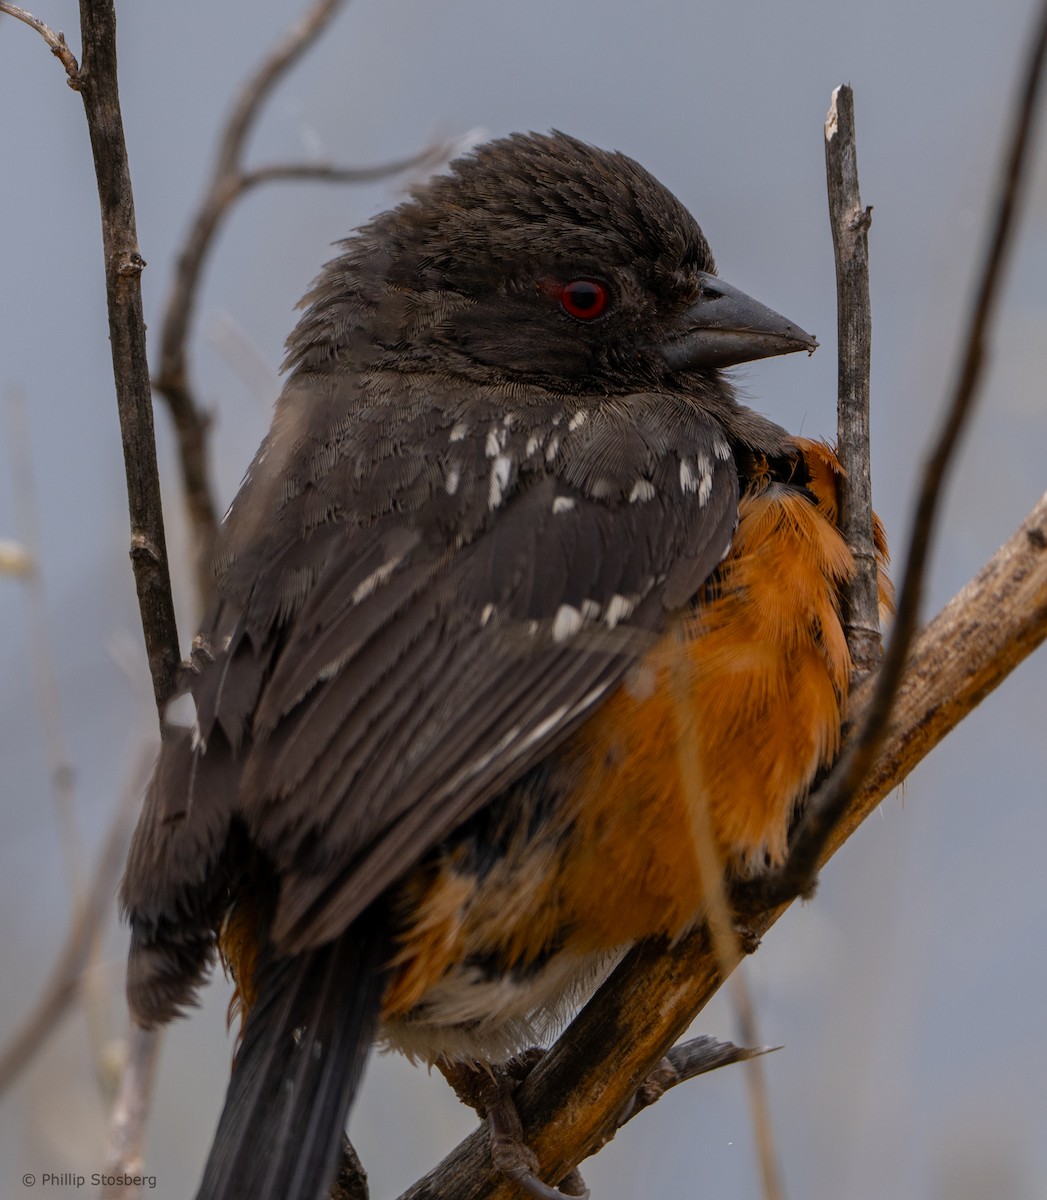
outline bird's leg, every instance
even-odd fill
[[[533,1048],[502,1065],[439,1062],[439,1068],[460,1099],[488,1121],[493,1166],[537,1200],[587,1200],[590,1194],[577,1170],[573,1170],[562,1182],[563,1188],[551,1187],[539,1178],[537,1157],[524,1141],[522,1126],[513,1096],[515,1090],[545,1053],[541,1048]]]

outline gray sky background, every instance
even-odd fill
[[[1026,0],[821,0],[708,2],[357,0],[276,93],[249,148],[251,163],[318,158],[365,164],[410,153],[437,135],[557,128],[636,157],[677,193],[702,222],[724,277],[819,334],[819,354],[772,361],[739,372],[750,401],[798,433],[831,434],[835,427],[835,288],[824,192],[822,125],[833,85],[855,86],[863,199],[875,207],[871,241],[874,318],[874,476],[877,506],[900,552],[915,475],[947,387],[1032,7]],[[764,1062],[787,1195],[812,1200],[968,1200],[1047,1197],[1047,903],[1043,849],[1047,841],[1046,657],[1041,651],[980,708],[851,841],[826,873],[816,900],[780,923],[749,967],[764,1042],[785,1047]],[[20,391],[28,407],[48,628],[57,671],[85,862],[91,864],[153,715],[127,552],[127,515],[106,328],[97,203],[82,107],[38,36],[0,17],[0,399]],[[174,261],[234,90],[300,8],[273,0],[120,4],[122,94],[142,247],[147,318],[156,330]],[[201,393],[215,410],[214,464],[224,506],[266,427],[294,306],[338,238],[396,196],[394,189],[281,184],[253,194],[235,213],[208,268],[191,355]],[[1010,533],[1046,486],[1047,178],[1041,153],[994,343],[983,406],[956,473],[930,580],[928,614],[940,608]],[[0,1043],[31,1011],[68,925],[71,895],[49,796],[49,767],[34,690],[25,586],[0,577]],[[632,1125],[585,1170],[595,1200],[653,1196],[759,1196],[742,1076],[737,1067],[679,1089]],[[0,1197],[20,1197],[24,1172],[96,1170],[104,1120],[78,1011],[0,1106]],[[191,1194],[220,1107],[232,1046],[224,1031],[225,984],[166,1040],[149,1149],[160,1198]],[[377,1199],[395,1195],[472,1127],[441,1081],[390,1057],[374,1060],[352,1123]],[[166,417],[158,417],[183,648],[193,632],[185,537]],[[121,969],[125,935],[114,918],[104,940],[102,1017],[113,1037],[122,1031]],[[0,537],[21,537],[7,421],[0,425]],[[38,14],[78,44],[73,0],[47,0]],[[699,1030],[731,1037],[732,1012],[720,1001],[701,1017]],[[51,1187],[53,1200],[84,1193]]]

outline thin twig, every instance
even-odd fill
[[[82,836],[76,812],[75,775],[62,713],[62,703],[51,639],[47,625],[47,602],[41,563],[41,543],[36,491],[32,476],[32,455],[26,399],[19,389],[10,389],[5,406],[9,429],[10,469],[18,512],[18,522],[31,566],[25,575],[29,648],[39,716],[50,767],[51,793],[74,913],[82,912],[87,888]],[[108,1039],[109,992],[97,970],[99,945],[97,928],[86,949],[86,960],[82,968],[82,990],[92,1061],[103,1095],[109,1083],[105,1050]]]
[[[855,791],[874,762],[886,732],[892,704],[900,686],[919,616],[927,560],[945,483],[958,443],[972,412],[982,373],[986,343],[1004,279],[1007,255],[1012,242],[1019,203],[1029,176],[1030,150],[1047,49],[1047,4],[1042,5],[1038,16],[998,190],[990,230],[967,327],[962,363],[939,433],[923,471],[893,628],[872,698],[857,732],[849,739],[838,762],[809,805],[782,870],[763,882],[766,902],[781,901],[809,890],[822,850]]]
[[[94,944],[111,907],[117,883],[126,855],[152,753],[143,750],[120,801],[95,870],[47,983],[33,1008],[32,1015],[14,1035],[0,1054],[0,1096],[8,1089],[59,1026],[60,1022],[80,993]]]
[[[694,819],[693,838],[703,890],[705,916],[713,948],[726,978],[742,955],[724,884],[724,866],[719,853],[708,801],[709,792],[702,775],[702,763],[694,748],[699,743],[689,700],[691,683],[687,670],[689,660],[682,647],[673,657],[671,673],[678,769],[685,799],[685,807]],[[747,1097],[764,1200],[782,1200],[784,1193],[775,1146],[762,1064],[753,1059],[746,1066]],[[732,978],[731,1002],[740,1041],[747,1046],[760,1042],[755,1011],[743,972]]]
[[[75,90],[81,90],[80,69],[76,59],[67,45],[64,35],[61,31],[55,32],[48,25],[25,10],[4,0],[0,0],[0,12],[8,15],[26,24],[41,34],[53,53],[61,62],[66,71],[68,85]]]
[[[113,0],[80,0],[83,63],[80,79],[100,198],[110,338],[127,484],[131,529],[130,549],[156,705],[161,712],[172,692],[180,659],[162,514],[140,282],[144,262],[138,247],[132,192],[118,93],[115,10]]]
[[[165,400],[175,428],[183,486],[193,538],[195,578],[199,607],[205,607],[213,587],[211,560],[217,525],[217,509],[208,461],[207,441],[210,418],[199,402],[191,381],[188,360],[188,335],[196,307],[203,270],[220,227],[234,204],[253,188],[270,182],[307,180],[344,184],[376,182],[417,167],[436,167],[455,150],[457,142],[439,143],[399,160],[368,167],[354,167],[325,163],[278,163],[247,170],[242,162],[247,136],[276,84],[315,42],[343,5],[345,0],[322,0],[311,7],[243,84],[221,138],[212,176],[180,252],[161,327],[159,367],[152,385]]]
[[[658,1066],[650,1074],[634,1095],[626,1109],[616,1118],[616,1131],[664,1096],[666,1092],[682,1083],[725,1066],[750,1061],[776,1050],[781,1047],[743,1047],[705,1035],[699,1035],[671,1048]]]
[[[60,689],[46,617],[47,607],[44,583],[40,567],[40,531],[35,489],[32,474],[32,450],[25,396],[17,389],[9,389],[5,405],[9,437],[9,466],[18,513],[19,532],[31,566],[25,575],[29,648],[38,708],[50,769],[52,799],[73,906],[82,904],[85,888],[85,872],[82,849],[82,837],[76,816],[75,777],[62,714]]]
[[[211,556],[217,525],[217,509],[207,456],[207,439],[210,417],[199,404],[189,378],[187,340],[204,264],[222,219],[244,190],[240,163],[248,134],[275,85],[321,35],[342,6],[345,0],[320,0],[303,14],[242,86],[221,138],[212,178],[177,260],[175,279],[165,308],[160,337],[160,364],[152,385],[166,402],[175,428],[183,488],[194,542],[194,571],[199,609],[206,606],[212,591]]]
[[[853,665],[859,674],[871,670],[879,661],[882,651],[878,606],[878,569],[874,543],[870,452],[870,371],[872,326],[869,287],[868,237],[872,209],[862,207],[858,182],[853,93],[848,85],[835,88],[825,126],[826,176],[837,285],[838,338],[838,454],[844,473],[839,482],[839,529],[855,557],[855,577],[842,590],[844,628]]]
[[[384,163],[367,166],[341,166],[327,162],[270,164],[248,170],[240,176],[237,197],[258,185],[277,181],[314,181],[353,184],[363,184],[383,181],[410,170],[434,168],[444,163],[460,144],[460,139],[451,139],[444,142],[438,142],[411,155]]]
[[[215,179],[232,174],[241,157],[245,140],[263,105],[282,76],[289,71],[322,35],[344,4],[346,0],[317,0],[284,35],[280,42],[256,68],[243,85],[221,138],[215,172]]]
[[[629,1099],[720,986],[731,963],[724,964],[704,927],[671,947],[648,942],[633,950],[514,1095],[524,1124],[526,1143],[538,1154],[543,1178],[560,1178],[603,1143]],[[916,640],[881,753],[823,851],[823,863],[959,722],[1047,637],[1047,493],[1011,539]],[[402,1200],[518,1200],[508,1184],[490,1176],[487,1138],[483,1131],[472,1134],[438,1166],[403,1195]],[[751,952],[788,904],[736,912],[735,925],[741,929],[738,953]],[[859,714],[872,692],[872,679],[861,685],[851,700]]]

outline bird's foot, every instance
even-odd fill
[[[590,1194],[578,1171],[574,1170],[562,1180],[559,1188],[546,1184],[538,1175],[539,1164],[536,1156],[524,1140],[522,1125],[514,1098],[515,1090],[545,1052],[535,1048],[501,1066],[487,1064],[441,1063],[439,1067],[460,1099],[487,1119],[490,1133],[491,1156],[494,1167],[536,1200],[587,1200]]]

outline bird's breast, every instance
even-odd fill
[[[484,1013],[489,1043],[520,1048],[625,946],[644,937],[679,934],[699,918],[712,879],[781,861],[791,819],[819,769],[831,762],[838,748],[851,667],[840,619],[840,587],[853,571],[853,560],[835,524],[837,463],[826,448],[804,442],[806,486],[801,488],[761,474],[743,494],[733,547],[719,570],[625,682],[549,760],[511,788],[415,873],[401,891],[402,935],[396,973],[386,1000],[387,1018],[426,1033],[426,1045],[456,1047],[463,1029]]]

